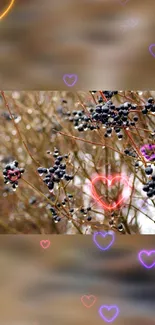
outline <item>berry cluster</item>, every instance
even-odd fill
[[[124,233],[124,229],[125,231],[124,227],[123,220],[114,213],[116,212],[113,212],[110,217],[109,224],[110,228],[114,228],[118,230],[120,232]]]
[[[88,209],[81,208],[80,211],[85,219],[86,217],[87,219],[87,221],[91,221],[92,219],[91,215],[87,215],[89,214],[87,213],[91,211],[91,207],[86,208]]]
[[[107,98],[105,99],[111,99],[113,96],[118,94],[118,91],[102,91],[103,95]],[[98,91],[92,91],[91,90],[92,94],[94,94]],[[101,96],[99,100],[103,99],[102,98]]]
[[[148,112],[150,112],[154,113],[155,111],[155,103],[153,98],[151,97],[147,100],[147,104],[146,102],[144,109],[143,107],[142,112],[144,115],[147,115]]]
[[[153,168],[151,166],[151,165],[145,168],[145,174],[149,177],[149,181],[144,185],[143,190],[145,192],[146,192],[148,198],[153,198],[155,195],[155,173],[153,176]]]
[[[52,213],[53,219],[55,222],[56,223],[61,221],[61,217],[59,216],[58,215],[55,209],[56,208],[50,207],[49,209]]]
[[[128,149],[130,148],[126,148],[124,151],[124,153],[128,156],[136,158],[137,156],[137,155],[136,151],[132,148]]]
[[[63,179],[67,181],[70,181],[74,179],[73,175],[70,175],[66,173],[66,163],[62,163],[63,159],[68,159],[68,155],[64,155],[64,156],[59,155],[59,151],[56,149],[55,148],[53,155],[53,156],[55,159],[55,161],[53,167],[48,168],[40,167],[38,168],[38,172],[41,177],[44,173],[45,175],[45,179],[44,177],[43,181],[47,186],[50,192],[53,192],[54,187],[55,183],[58,183]]]
[[[103,91],[104,96],[108,99],[111,99],[113,96],[118,94],[118,91]]]
[[[8,121],[12,120],[12,118],[10,114],[7,112],[5,111],[1,113],[2,118],[3,117]],[[15,120],[19,117],[17,115],[13,114],[12,115]]]
[[[53,219],[55,222],[56,223],[61,221],[61,217],[58,214],[56,210],[58,210],[62,207],[65,207],[67,203],[67,202],[72,201],[73,197],[73,195],[69,194],[68,195],[68,196],[64,198],[62,202],[61,203],[57,203],[56,206],[57,207],[51,207],[53,206],[49,205],[46,207],[51,211],[53,218]],[[74,209],[72,207],[69,211],[71,215],[74,213]]]
[[[139,118],[136,114],[132,119],[131,115],[129,119],[129,113],[137,109],[137,105],[126,102],[116,107],[110,99],[104,103],[102,97],[98,99],[98,103],[94,108],[90,108],[88,113],[83,110],[80,110],[71,112],[67,112],[69,121],[73,122],[74,126],[79,132],[87,131],[89,129],[91,130],[100,129],[101,127],[107,129],[104,135],[106,138],[111,136],[114,130],[117,135],[119,140],[123,139],[123,135],[121,131],[124,128],[134,127]],[[113,92],[108,92],[108,95],[105,91],[106,96],[111,96]]]
[[[18,186],[18,181],[21,177],[21,176],[24,172],[24,168],[18,168],[18,163],[19,165],[18,161],[13,161],[13,162],[6,165],[4,171],[3,169],[4,182],[5,184],[9,184],[9,183],[11,184],[14,191],[15,191]]]

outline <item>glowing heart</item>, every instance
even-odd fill
[[[142,146],[140,149],[141,152],[144,157],[149,161],[154,160],[155,158],[155,145],[149,144],[145,144],[147,145]],[[154,152],[150,154],[147,152],[151,151]]]
[[[126,199],[129,197],[130,193],[130,187],[127,178],[123,176],[119,175],[117,175],[113,177],[111,176],[108,178],[102,175],[98,175],[92,180],[91,185],[91,191],[92,195],[96,201],[100,203],[103,208],[111,211],[119,207],[124,203],[125,199]],[[122,195],[118,198],[117,202],[112,202],[114,203],[107,205],[101,198],[101,196],[99,196],[94,187],[95,185],[98,181],[105,181],[109,187],[113,185],[116,182],[123,182],[124,188]]]
[[[7,175],[10,180],[14,182],[15,181],[20,178],[21,174],[19,170],[18,169],[16,170],[12,170],[14,171],[10,170],[8,171]]]
[[[88,308],[92,307],[95,303],[96,301],[96,297],[93,295],[88,295],[90,296],[85,295],[81,297],[81,301],[84,306]]]
[[[155,250],[148,251],[144,250],[143,250],[139,252],[138,256],[139,260],[144,267],[148,269],[150,269],[154,267],[155,267]],[[148,264],[145,260],[144,262],[144,258],[147,256],[147,257],[151,257],[152,258],[151,265],[150,262],[148,266]],[[144,256],[145,254],[145,257]]]
[[[0,19],[4,18],[10,11],[13,6],[13,5],[15,1],[16,0],[11,0],[9,4],[6,9],[2,12],[0,14]]]
[[[74,86],[77,81],[78,78],[77,75],[74,74],[72,75],[67,74],[63,76],[63,79],[66,85],[70,87]]]
[[[106,250],[110,248],[114,242],[115,238],[115,234],[111,231],[107,232],[94,232],[93,239],[94,242],[98,248],[105,251]],[[98,240],[99,236],[105,239],[105,238],[109,236],[110,238],[111,236],[111,240],[110,243],[106,246],[101,246],[98,242]]]
[[[48,240],[42,240],[41,242],[40,240],[40,245],[43,249],[47,249],[50,245],[50,241]]]
[[[155,44],[151,44],[149,47],[149,51],[152,56],[155,57]]]
[[[113,322],[115,320],[119,313],[119,309],[118,306],[114,305],[112,306],[102,305],[99,310],[100,317],[106,322]],[[113,316],[110,318],[106,316],[103,314],[103,310],[107,310],[109,313],[112,309],[113,311]]]

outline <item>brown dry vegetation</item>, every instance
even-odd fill
[[[74,129],[73,124],[66,119],[62,113],[76,109],[87,109],[94,104],[94,99],[89,92],[43,91],[16,91],[12,92],[6,91],[5,96],[8,107],[5,103],[4,98],[0,97],[0,159],[1,163],[0,180],[0,205],[1,209],[0,228],[0,233],[27,233],[31,234],[46,233],[90,233],[96,229],[110,229],[109,221],[112,215],[97,205],[87,190],[86,184],[95,173],[109,175],[123,172],[132,179],[132,192],[129,200],[119,209],[115,213],[115,225],[114,230],[118,231],[117,227],[121,222],[123,226],[123,233],[144,233],[145,222],[149,229],[148,233],[155,232],[154,223],[154,200],[147,200],[146,210],[142,210],[138,203],[140,199],[145,200],[148,196],[141,190],[147,180],[144,170],[144,160],[138,150],[143,144],[154,143],[153,131],[155,130],[155,119],[154,114],[150,113],[145,117],[141,112],[142,106],[148,97],[155,93],[146,91],[141,94],[137,92],[119,92],[119,95],[114,97],[115,104],[129,100],[138,104],[139,120],[136,126],[132,128],[128,134],[124,131],[124,137],[122,141],[118,141],[117,137],[114,133],[110,139],[104,139],[105,129],[80,133]],[[53,160],[52,155],[46,154],[48,150],[53,151],[55,147],[59,149],[61,155],[69,153],[67,165],[68,172],[75,175],[74,180],[65,185],[61,182],[59,189],[50,194],[47,187],[37,173],[37,168],[43,166],[48,168],[52,166]],[[25,167],[25,172],[19,182],[19,188],[14,192],[10,191],[10,185],[4,185],[2,171],[7,162],[18,160],[20,167]],[[59,223],[54,223],[50,212],[47,208],[48,204],[54,205],[56,201],[61,203],[67,193],[73,194],[73,202],[59,209],[58,213],[62,219]],[[90,204],[92,220],[88,222],[80,213],[81,206],[87,208]],[[133,148],[137,153],[137,159],[124,155],[124,149],[128,147]],[[136,173],[134,165],[137,160],[141,162],[141,166]],[[74,219],[69,210],[72,206],[75,210]],[[30,204],[31,197],[36,197],[36,203]],[[10,112],[17,118],[13,120],[9,119]],[[66,99],[68,104],[62,104],[62,99]],[[95,101],[99,97],[97,93]],[[68,221],[72,219],[73,223]]]

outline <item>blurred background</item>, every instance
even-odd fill
[[[1,288],[0,293],[0,324],[5,325],[51,325],[52,322],[56,325],[75,325],[88,323],[91,325],[95,324],[99,325],[104,323],[98,314],[98,310],[101,305],[118,305],[120,313],[114,323],[116,325],[127,325],[132,324],[151,325],[155,325],[155,311],[154,307],[155,295],[155,275],[154,268],[150,269],[144,268],[139,262],[137,256],[140,250],[145,249],[155,249],[155,236],[127,236],[125,237],[117,236],[115,243],[108,251],[102,251],[97,248],[94,243],[91,236],[10,236],[0,236],[0,251],[1,269],[0,284]],[[81,302],[82,295],[94,295],[97,299],[95,304],[90,308],[86,308]],[[40,247],[40,240],[48,238],[51,242],[50,247],[45,250]]]
[[[135,151],[132,140],[139,149],[145,144],[154,143],[155,131],[155,122],[154,113],[142,114],[141,110],[144,104],[150,96],[155,97],[155,92],[146,91],[142,92],[130,91],[119,92],[111,99],[116,106],[128,101],[139,105],[137,109],[138,113],[130,112],[130,120],[137,114],[140,118],[136,124],[130,130],[131,140],[123,129],[123,138],[120,140],[114,131],[108,138],[104,137],[105,129],[95,130],[88,130],[80,133],[74,126],[75,122],[70,120],[75,112],[81,112],[84,106],[88,117],[90,109],[95,107],[95,103],[100,97],[100,92],[93,93],[81,91],[76,92],[58,91],[10,91],[4,92],[8,107],[6,107],[4,100],[0,96],[0,205],[1,209],[0,224],[0,234],[56,234],[76,234],[80,232],[87,235],[98,229],[108,229],[114,226],[115,231],[124,234],[155,234],[155,205],[154,198],[148,198],[143,189],[148,180],[144,171],[144,165]],[[129,196],[121,207],[110,212],[99,206],[92,196],[89,185],[92,177],[97,174],[110,175],[119,174],[126,175],[131,186]],[[37,171],[38,167],[51,168],[54,164],[53,152],[56,147],[61,155],[68,154],[69,158],[66,163],[68,173],[75,176],[71,182],[64,181],[58,185],[55,185],[53,193],[49,192],[47,185],[43,182],[44,176],[40,177]],[[19,187],[14,191],[10,184],[4,184],[3,171],[8,163],[15,160],[19,161],[19,167],[26,169],[19,182]],[[50,203],[55,205],[57,214],[61,220],[54,222],[52,213],[49,207]],[[113,192],[109,192],[109,197],[116,201],[118,194],[117,186]],[[128,156],[123,152],[128,147],[132,152],[133,156]],[[108,197],[106,186],[102,193],[103,198]],[[64,202],[68,194],[73,197],[68,201]],[[97,187],[97,191],[101,191],[101,182]],[[139,168],[134,167],[137,160]],[[92,208],[85,213],[87,208]]]
[[[141,1],[142,0],[128,0],[126,4],[122,5],[123,0],[67,0],[63,1],[59,0],[55,1],[47,0],[15,0],[15,4],[9,14],[0,21],[0,80],[1,88],[6,89],[17,89],[21,90],[26,89],[56,89],[58,90],[67,88],[63,81],[63,74],[77,74],[79,78],[74,88],[83,90],[104,88],[105,89],[153,89],[154,84],[155,57],[149,53],[149,46],[155,43],[155,38],[154,34],[155,26],[154,14],[155,10],[155,4],[154,0]],[[0,5],[0,13],[8,5],[9,0],[1,0]]]

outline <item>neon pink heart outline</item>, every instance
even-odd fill
[[[83,305],[87,308],[88,308],[92,307],[95,303],[97,299],[94,295],[84,295],[81,297],[81,301]],[[85,298],[88,298],[89,301],[90,298],[91,297],[95,298],[91,304],[92,305],[87,306],[89,305],[86,305],[86,303],[84,301]]]
[[[121,175],[116,175],[113,177],[108,177],[101,175],[97,175],[99,176],[94,177],[91,182],[91,191],[92,195],[97,202],[101,202],[100,203],[103,207],[103,208],[111,211],[113,210],[121,204],[122,204],[125,198],[125,196],[122,196],[120,200],[112,206],[110,205],[105,204],[105,202],[101,200],[99,196],[94,188],[94,186],[97,181],[104,180],[109,184],[107,185],[112,185],[114,180],[124,180],[124,182],[125,184],[126,182],[128,190],[130,187],[127,178]]]
[[[21,174],[19,170],[18,169],[16,170],[8,170],[7,174],[8,178],[12,181],[16,181],[19,177]],[[15,173],[18,172],[17,175],[14,176],[13,174]]]
[[[47,249],[50,245],[50,240],[42,240],[40,241],[40,245],[43,249]],[[47,244],[47,245],[46,246],[46,244]]]

